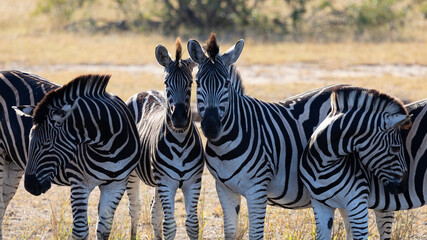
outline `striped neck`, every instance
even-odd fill
[[[187,134],[189,129],[191,128],[192,124],[192,116],[191,111],[192,110],[188,111],[189,115],[188,117],[188,121],[186,125],[182,128],[178,128],[174,127],[174,126],[170,117],[169,118],[169,114],[166,113],[166,120],[165,118],[166,123],[165,124],[167,128],[167,130],[173,133],[182,134],[184,133],[184,137]]]

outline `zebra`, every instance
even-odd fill
[[[153,90],[136,94],[127,101],[127,105],[135,118],[141,142],[142,157],[136,169],[137,174],[144,183],[155,188],[155,194],[151,206],[151,221],[156,239],[162,239],[162,222],[164,217],[163,230],[164,239],[174,239],[176,232],[176,223],[174,217],[174,207],[175,195],[178,188],[182,189],[185,200],[185,206],[187,214],[186,225],[187,234],[191,240],[198,239],[199,227],[197,212],[197,205],[200,194],[202,173],[204,166],[204,155],[202,142],[198,130],[192,120],[190,105],[192,78],[192,71],[195,64],[191,59],[181,60],[182,49],[179,37],[176,42],[176,58],[172,60],[166,48],[161,45],[156,46],[155,55],[158,62],[165,70],[165,77],[166,93]],[[128,189],[137,193],[127,195],[137,197],[138,188],[134,185]],[[137,218],[131,222],[137,222]]]
[[[10,201],[16,192],[27,162],[28,150],[29,134],[32,124],[31,119],[23,118],[15,113],[13,107],[20,106],[25,111],[25,105],[35,106],[50,90],[58,88],[59,86],[36,75],[16,70],[10,71],[1,71],[0,76],[0,168],[0,239],[2,239],[2,229],[1,225],[5,212]]]
[[[416,102],[405,105],[406,108],[411,117],[412,126],[408,129],[402,129],[403,145],[403,149],[408,170],[407,185],[402,188],[403,193],[393,194],[386,190],[379,179],[369,172],[366,175],[366,179],[370,184],[370,192],[368,200],[369,208],[373,209],[376,216],[377,225],[381,240],[387,240],[391,239],[392,229],[392,225],[394,217],[394,211],[412,209],[426,205],[427,193],[424,189],[424,184],[427,171],[427,166],[425,163],[427,155],[427,144],[425,144],[427,133],[427,98]],[[350,229],[350,224],[346,215],[341,213],[343,217],[347,234],[347,239],[353,239]]]
[[[224,229],[225,239],[236,239],[238,216],[240,209],[241,196],[246,197],[249,216],[249,239],[262,239],[266,209],[266,204],[292,209],[298,209],[307,208],[311,206],[309,193],[298,177],[298,161],[310,136],[318,125],[327,115],[330,109],[330,98],[332,90],[335,86],[330,86],[317,89],[286,99],[280,102],[270,103],[264,102],[244,94],[241,82],[241,78],[234,65],[242,52],[244,41],[240,40],[224,54],[220,54],[215,34],[211,35],[204,50],[196,40],[189,40],[188,45],[189,56],[200,66],[196,75],[197,93],[197,109],[202,118],[201,125],[202,132],[207,138],[205,149],[207,167],[216,182],[216,188],[224,216]]]
[[[401,192],[401,186],[406,181],[407,167],[404,156],[403,145],[400,131],[401,127],[407,128],[410,124],[406,123],[410,118],[404,105],[395,98],[372,89],[368,89],[353,87],[342,87],[333,89],[331,100],[331,111],[327,117],[313,133],[303,153],[300,163],[300,177],[310,194],[317,227],[317,239],[330,239],[334,213],[335,208],[342,208],[346,210],[348,220],[350,224],[353,239],[367,239],[368,233],[368,201],[370,184],[365,175],[370,172],[379,179],[380,183],[387,192],[394,194]]]
[[[126,188],[128,177],[136,166],[141,153],[139,146],[139,138],[135,123],[125,103],[116,96],[110,94],[105,91],[111,75],[84,75],[76,78],[60,88],[49,92],[32,111],[33,125],[30,132],[28,161],[25,172],[24,186],[27,191],[36,196],[46,192],[51,187],[51,183],[57,183],[71,186],[71,203],[73,215],[72,239],[87,239],[89,235],[87,215],[88,198],[92,190],[97,186],[101,190],[98,209],[97,239],[108,239],[111,229],[115,210]]]

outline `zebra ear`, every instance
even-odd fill
[[[187,48],[190,56],[193,61],[199,64],[201,64],[206,58],[206,56],[200,44],[195,40],[190,39],[187,44]]]
[[[395,115],[390,115],[386,116],[385,123],[386,124],[385,128],[388,129],[399,127],[406,125],[408,121],[410,121],[412,115],[409,115],[397,114]]]
[[[244,46],[244,41],[245,40],[241,39],[232,47],[224,53],[221,57],[221,58],[226,65],[228,66],[233,64],[237,61],[240,56]]]
[[[68,105],[64,105],[62,108],[55,111],[52,117],[53,119],[54,120],[59,123],[63,122],[65,119],[69,117],[74,107],[74,105],[66,104]]]
[[[33,116],[33,112],[35,108],[35,106],[29,105],[23,105],[19,106],[12,106],[12,107],[15,111],[17,115],[25,117],[31,117]]]
[[[163,46],[162,45],[158,45],[155,50],[155,55],[158,62],[158,63],[164,67],[167,67],[172,61],[172,60],[167,49]]]

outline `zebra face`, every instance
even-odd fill
[[[196,76],[197,92],[197,108],[199,113],[202,118],[201,127],[204,134],[208,139],[213,139],[218,136],[222,128],[222,120],[224,116],[229,108],[229,90],[230,82],[228,72],[224,64],[223,65],[219,59],[214,65],[209,59],[203,65],[199,66],[199,70]]]
[[[166,73],[165,78],[166,93],[168,101],[168,116],[172,121],[173,126],[176,128],[183,128],[188,125],[190,117],[191,112],[190,107],[191,91],[192,81],[192,70],[195,64],[189,59],[178,63],[172,62],[169,67],[165,68]]]
[[[68,146],[74,146],[66,140],[67,134],[62,130],[64,113],[62,110],[56,111],[52,110],[46,120],[42,123],[34,124],[30,132],[29,143],[29,152],[28,161],[25,172],[24,186],[27,191],[34,195],[40,195],[50,189],[51,183],[57,175],[59,169],[65,164],[62,159],[70,159],[73,155],[73,150]],[[57,113],[61,111],[61,116]]]
[[[177,48],[175,61],[172,60],[166,48],[159,44],[156,48],[156,58],[160,65],[164,66],[165,74],[164,82],[166,87],[166,93],[168,101],[168,119],[171,119],[173,129],[178,128],[183,128],[189,125],[191,112],[190,107],[192,76],[192,71],[196,64],[191,59],[181,60],[181,44],[179,39],[177,39]]]
[[[199,64],[199,68],[196,75],[197,93],[197,107],[199,115],[202,117],[201,128],[205,136],[209,139],[214,139],[218,137],[222,131],[223,126],[222,122],[230,107],[230,85],[230,75],[228,70],[231,64],[235,63],[240,55],[243,48],[243,40],[238,41],[235,46],[222,55],[219,52],[219,48],[216,42],[216,38],[214,34],[211,34],[211,36],[207,43],[206,50],[209,56],[206,56],[200,44],[194,40],[190,40],[188,43],[188,48],[190,56],[195,62]]]
[[[407,166],[404,155],[404,148],[402,139],[399,128],[394,128],[387,131],[381,132],[374,137],[372,142],[368,141],[360,147],[359,152],[363,164],[377,177],[382,181],[386,190],[393,194],[397,194],[406,190],[407,170]]]

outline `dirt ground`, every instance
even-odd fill
[[[294,63],[296,64],[276,65],[238,65],[238,69],[241,74],[245,84],[271,84],[311,82],[318,82],[327,78],[376,78],[386,76],[405,78],[427,78],[427,66],[415,64],[410,65],[396,64],[356,65],[338,68],[326,68],[320,64]],[[7,67],[14,69],[20,69],[31,72],[58,72],[58,71],[93,72],[124,71],[130,73],[146,73],[160,75],[163,73],[163,69],[159,64],[151,63],[153,64],[135,65],[92,64],[64,64],[33,66],[22,66],[13,64]]]

